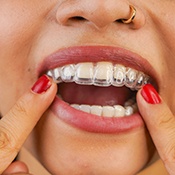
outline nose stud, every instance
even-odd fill
[[[130,6],[130,12],[131,10],[130,17],[127,19],[121,19],[121,20],[124,24],[128,24],[132,22],[136,16],[136,8],[134,6],[130,5],[129,8]]]

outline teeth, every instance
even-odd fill
[[[125,108],[123,106],[119,105],[116,105],[114,106],[115,110],[115,115],[113,116],[117,117],[121,117],[125,116]]]
[[[104,106],[102,110],[102,116],[109,117],[113,117],[115,112],[115,111],[114,107],[110,106]]]
[[[113,85],[113,86],[120,87],[125,86],[133,90],[139,90],[143,85],[148,83],[150,80],[149,76],[145,75],[143,72],[132,69],[119,64],[113,65],[112,63],[108,62],[100,62],[96,63],[86,62],[88,63],[84,63],[72,64],[50,70],[47,73],[47,75],[53,78],[56,83],[67,82],[74,82],[78,84],[85,85],[92,85],[106,87]],[[124,106],[118,105],[110,106],[106,106],[92,105],[92,106],[84,104],[81,105],[77,104],[71,104],[72,107],[78,110],[84,111],[84,112],[100,116],[107,117],[122,117],[129,116],[138,111],[138,108],[136,102],[134,98],[132,98],[125,102]]]
[[[135,99],[135,97],[133,97],[125,102],[124,106],[121,105],[107,106],[91,105],[93,106],[82,104],[83,105],[75,104],[71,104],[70,106],[78,110],[80,110],[84,112],[100,116],[107,117],[117,117],[115,118],[129,116],[138,111],[138,108]]]
[[[47,73],[47,75],[53,78],[56,83],[58,83],[62,82],[60,71],[60,70],[61,69],[57,68],[53,70],[49,70]]]
[[[71,106],[76,109],[79,110],[80,109],[80,105],[76,104],[72,104]]]
[[[77,84],[81,84],[90,85],[93,83],[93,67],[94,69],[93,63],[79,63],[78,65],[77,63],[76,69],[77,67],[76,72],[75,81]]]
[[[130,106],[127,106],[125,109],[125,115],[128,116],[129,116],[134,113],[134,109]]]
[[[92,107],[91,105],[91,114],[93,114],[101,116],[102,114],[103,107],[102,109],[102,107],[97,105],[93,105]]]
[[[137,71],[133,69],[129,68],[126,73],[126,77],[125,84],[127,87],[131,88],[135,87],[135,85],[137,77]]]
[[[136,84],[135,83],[136,89],[136,90],[140,89],[144,84],[145,82],[143,81],[145,81],[147,77],[144,77],[146,76],[142,73],[139,73],[137,77]]]
[[[94,85],[101,86],[110,86],[111,84],[112,77],[113,73],[113,67],[112,63],[106,62],[101,62],[97,63],[97,64],[95,68],[94,77]]]
[[[126,101],[124,105],[125,107],[129,106],[133,106],[131,105],[135,104],[135,98],[133,97],[134,98],[127,100],[129,101]]]
[[[74,81],[75,71],[75,66],[73,65],[68,65],[61,68],[61,79],[65,82],[73,82]]]
[[[108,117],[116,117],[116,118],[120,117],[129,116],[133,114],[133,113],[137,111],[137,107],[136,103],[132,106],[128,106],[124,108],[124,107],[120,105],[110,106],[101,106],[95,105],[91,106],[89,105],[85,105],[71,104],[70,106],[78,110],[80,110],[87,113],[94,114],[99,116]]]
[[[125,76],[126,70],[126,68],[124,66],[120,65],[115,65],[114,68],[113,79],[112,84],[115,86],[120,87],[124,85],[125,85],[125,81],[126,75]]]
[[[87,113],[90,113],[91,110],[89,105],[80,105],[79,110],[83,111]]]
[[[47,75],[52,77],[56,83],[67,82],[74,82],[78,84],[102,86],[106,87],[112,85],[118,87],[125,86],[130,88],[134,90],[136,90],[140,89],[143,85],[148,83],[149,79],[149,77],[142,72],[135,70],[131,68],[125,67],[122,65],[113,65],[112,63],[108,62],[104,62],[92,63],[88,62],[86,63],[72,64],[64,66],[60,68],[56,68],[47,72]]]

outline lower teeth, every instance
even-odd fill
[[[81,105],[77,104],[71,104],[70,106],[78,110],[88,113],[93,114],[98,116],[109,117],[122,117],[129,116],[138,111],[137,105],[135,101],[131,99],[124,104],[124,106],[120,105],[108,106],[92,105],[92,106],[84,104]]]

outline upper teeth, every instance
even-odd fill
[[[125,86],[130,88],[136,90],[140,89],[144,84],[148,83],[149,77],[142,72],[119,64],[115,64],[108,62],[100,62],[96,63],[86,62],[84,63],[73,64],[62,66],[64,67],[59,67],[48,71],[47,74],[53,78],[55,82],[59,83],[62,82],[74,82],[78,84],[90,85],[101,86],[108,86],[112,85],[118,87]]]

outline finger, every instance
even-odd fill
[[[164,162],[165,166],[169,173],[170,174],[171,174],[175,173],[175,118],[170,110],[163,100],[160,97],[152,85],[146,85],[138,92],[137,97],[137,101],[139,109],[140,112],[144,120],[152,138],[155,145],[163,162]]]
[[[55,96],[57,90],[56,89],[56,85],[51,79],[44,75],[38,80],[32,88],[32,90],[30,90],[21,97],[14,106],[0,121],[0,174],[6,169],[9,164],[15,157],[21,146],[41,116],[44,112],[49,106],[53,100]]]
[[[14,174],[19,173],[29,173],[29,172],[28,168],[26,164],[20,161],[16,161],[14,162],[10,165],[9,166],[3,173],[2,175],[16,173]]]

